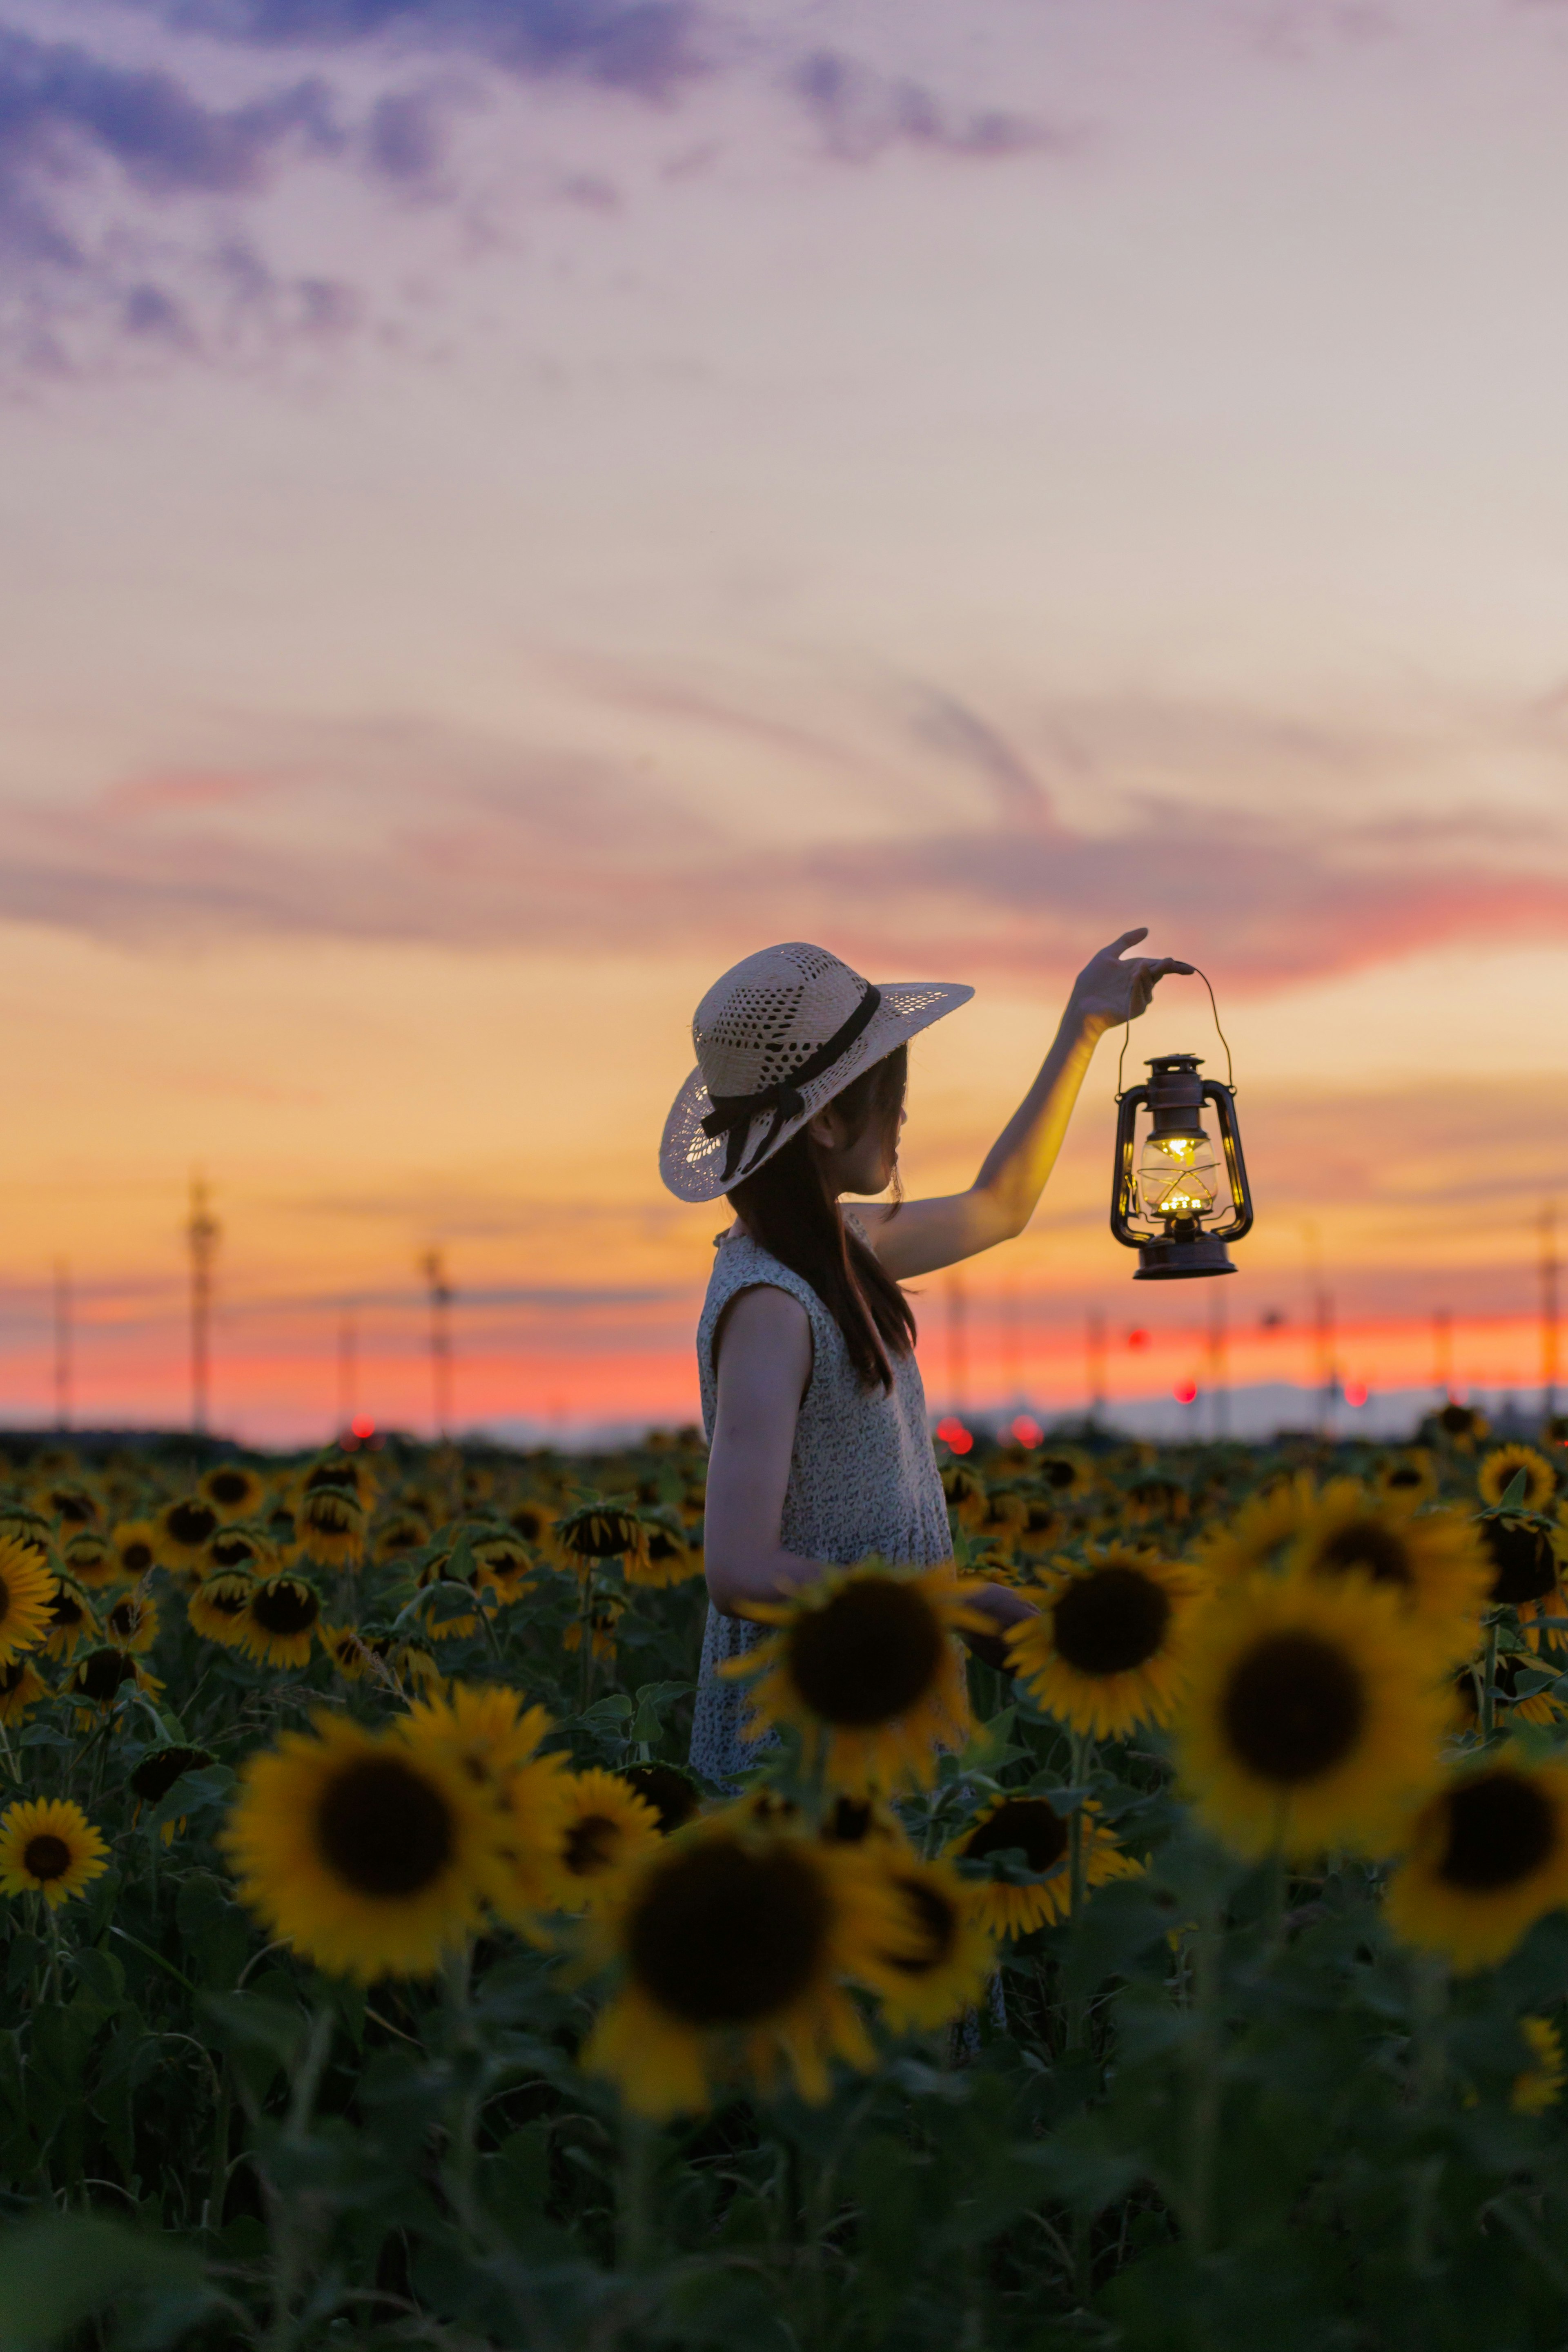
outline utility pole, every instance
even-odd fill
[[[444,1442],[450,1434],[452,1417],[452,1356],[450,1312],[454,1293],[447,1281],[441,1250],[433,1247],[424,1254],[420,1263],[428,1291],[430,1312],[429,1342],[432,1373],[433,1406],[436,1437]]]
[[[55,1428],[61,1433],[72,1427],[72,1304],[68,1265],[64,1259],[56,1259],[54,1268],[54,1368]]]
[[[1333,1407],[1337,1398],[1338,1380],[1335,1355],[1335,1322],[1333,1300],[1324,1280],[1317,1225],[1310,1221],[1304,1224],[1312,1311],[1313,1342],[1312,1386],[1315,1399],[1314,1426],[1320,1439],[1331,1435]]]
[[[1432,1318],[1433,1349],[1433,1387],[1441,1403],[1446,1404],[1453,1401],[1452,1318],[1450,1309],[1440,1308],[1434,1311]]]
[[[1002,1384],[1006,1407],[1010,1413],[1020,1410],[1025,1401],[1021,1375],[1019,1318],[1019,1299],[1016,1276],[1010,1271],[1004,1280],[999,1300]]]
[[[345,1307],[340,1317],[338,1339],[338,1399],[337,1427],[340,1436],[350,1431],[357,1412],[357,1328],[352,1309]]]
[[[1209,1296],[1207,1384],[1210,1394],[1210,1436],[1216,1442],[1228,1439],[1230,1432],[1230,1399],[1228,1377],[1228,1303],[1222,1282],[1212,1285]]]
[[[1096,1423],[1102,1420],[1107,1402],[1107,1350],[1105,1318],[1101,1310],[1092,1308],[1087,1316],[1085,1328],[1085,1349],[1090,1421]]]
[[[950,1275],[946,1287],[946,1304],[947,1383],[950,1411],[961,1420],[966,1417],[967,1403],[967,1297],[961,1276],[956,1271]]]
[[[1542,1423],[1549,1423],[1556,1413],[1559,1369],[1559,1261],[1557,1244],[1555,1202],[1542,1203],[1540,1219],[1540,1274],[1542,1380]]]
[[[221,1228],[210,1211],[208,1187],[201,1174],[193,1174],[190,1186],[190,1211],[186,1230],[191,1268],[190,1326],[192,1427],[193,1433],[204,1436],[209,1427],[210,1387],[210,1333],[214,1266]]]

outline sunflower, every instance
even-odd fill
[[[155,1808],[185,1772],[198,1769],[216,1760],[210,1751],[197,1748],[173,1745],[150,1749],[131,1771],[129,1785],[138,1801],[135,1817],[139,1821],[143,1803]],[[168,1846],[186,1827],[183,1816],[162,1822],[160,1842]]]
[[[981,2003],[997,1958],[994,1935],[981,1918],[975,1889],[947,1862],[921,1860],[909,1852],[883,1852],[883,1867],[901,1916],[901,1933],[879,1956],[881,1970],[875,1982],[885,2021],[895,2032],[925,2031],[946,2024]]]
[[[702,1802],[702,1790],[693,1777],[680,1767],[654,1761],[621,1766],[618,1777],[653,1811],[660,1832],[668,1835],[696,1816]]]
[[[1192,1497],[1186,1486],[1161,1470],[1135,1474],[1124,1489],[1126,1517],[1134,1525],[1175,1524],[1186,1521],[1192,1514]]]
[[[108,1645],[88,1652],[75,1661],[63,1686],[66,1695],[103,1709],[112,1708],[128,1688],[153,1696],[162,1688],[162,1682],[149,1673],[135,1657]]]
[[[669,1587],[702,1575],[705,1570],[702,1549],[686,1543],[684,1532],[656,1514],[650,1514],[643,1522],[643,1548],[641,1556],[629,1555],[623,1570],[628,1583],[655,1589]]]
[[[1493,1678],[1498,1712],[1506,1707],[1510,1719],[1544,1725],[1559,1720],[1559,1710],[1548,1689],[1540,1689],[1523,1697],[1517,1696],[1518,1672],[1535,1662],[1516,1653],[1497,1657]],[[1458,1671],[1452,1677],[1456,1728],[1461,1731],[1474,1730],[1479,1723],[1479,1676],[1483,1669],[1479,1658]]]
[[[374,1662],[357,1627],[351,1624],[335,1626],[323,1623],[319,1630],[322,1645],[333,1661],[338,1672],[348,1681],[359,1681],[370,1671]]]
[[[1530,2064],[1513,2079],[1509,2104],[1515,2112],[1531,2116],[1543,2113],[1560,2099],[1568,2071],[1565,2066],[1561,2035],[1556,2026],[1545,2017],[1528,2014],[1520,2020],[1520,2032],[1530,2054]]]
[[[246,1904],[270,1932],[328,1972],[369,1981],[384,1975],[420,1976],[433,1972],[445,1951],[461,1947],[482,1925],[485,1900],[502,1874],[498,1809],[434,1743],[414,1743],[396,1731],[377,1733],[321,1709],[308,1733],[285,1733],[275,1749],[253,1755],[243,1768],[241,1791],[220,1839]]]
[[[0,1665],[7,1665],[38,1643],[49,1632],[53,1622],[52,1607],[57,1582],[35,1547],[13,1538],[0,1538]]]
[[[1023,1517],[1015,1537],[1016,1548],[1028,1559],[1039,1558],[1053,1550],[1061,1543],[1069,1522],[1053,1502],[1044,1497],[1025,1496]]]
[[[1476,1475],[1477,1490],[1484,1506],[1497,1507],[1519,1472],[1524,1471],[1527,1482],[1518,1508],[1528,1513],[1545,1512],[1555,1499],[1558,1483],[1554,1467],[1535,1447],[1517,1443],[1496,1445],[1483,1457]]]
[[[1511,1746],[1454,1775],[1414,1815],[1405,1857],[1390,1880],[1385,1902],[1389,1923],[1402,1941],[1445,1954],[1456,1968],[1467,1971],[1503,1959],[1537,1919],[1568,1901],[1568,1768],[1559,1763],[1531,1764]]]
[[[559,1865],[559,1824],[567,1801],[569,1758],[560,1752],[538,1752],[553,1727],[545,1708],[528,1706],[520,1694],[505,1685],[455,1683],[414,1701],[396,1729],[418,1749],[434,1751],[461,1771],[468,1784],[489,1801],[501,1825],[497,1833],[504,1868],[491,1895],[496,1909],[513,1924],[530,1933],[538,1916],[558,1907],[560,1891]]]
[[[84,1530],[70,1537],[64,1544],[61,1556],[66,1573],[76,1585],[89,1593],[105,1591],[123,1580],[123,1573],[119,1555],[106,1538],[94,1530]]]
[[[1533,1646],[1538,1646],[1542,1636],[1536,1622],[1540,1617],[1561,1614],[1559,1585],[1560,1566],[1552,1538],[1544,1528],[1529,1521],[1509,1517],[1482,1519],[1479,1523],[1480,1538],[1493,1568],[1487,1600],[1492,1604],[1511,1607]]]
[[[516,1504],[507,1514],[507,1523],[524,1543],[533,1548],[541,1548],[549,1542],[555,1522],[555,1516],[543,1502],[529,1498]]]
[[[1332,1845],[1371,1855],[1391,1851],[1406,1808],[1434,1780],[1448,1695],[1431,1680],[1428,1659],[1411,1647],[1392,1593],[1359,1577],[1329,1580],[1298,1576],[1249,1578],[1212,1601],[1195,1629],[1189,1685],[1176,1729],[1180,1779],[1205,1823],[1236,1853],[1257,1857],[1277,1848],[1290,1860],[1309,1858]]]
[[[802,2098],[818,2103],[828,2097],[834,2055],[862,2070],[875,2063],[874,2049],[845,1980],[877,1980],[884,1965],[878,1955],[899,1947],[905,1925],[884,1873],[862,1852],[757,1827],[730,1808],[655,1844],[641,1864],[618,1875],[592,1920],[591,1957],[619,1963],[622,1983],[598,2020],[581,2055],[587,2070],[614,2078],[631,2109],[656,2120],[706,2108],[715,2084],[749,2076],[768,2095],[784,2061]]]
[[[256,1470],[238,1462],[227,1462],[207,1469],[199,1481],[198,1491],[225,1522],[250,1519],[259,1512],[267,1494],[267,1482]]]
[[[101,1516],[100,1504],[87,1486],[68,1482],[47,1483],[32,1491],[30,1498],[37,1511],[57,1524],[63,1534],[97,1527]]]
[[[972,1528],[986,1509],[987,1493],[985,1483],[977,1471],[960,1458],[956,1457],[942,1465],[940,1475],[949,1513],[960,1527]]]
[[[1201,1533],[1193,1548],[1193,1556],[1205,1576],[1218,1586],[1279,1564],[1286,1549],[1311,1522],[1316,1498],[1311,1479],[1299,1474],[1276,1478],[1248,1498],[1232,1518]]]
[[[856,1845],[866,1843],[889,1844],[912,1852],[909,1837],[898,1815],[885,1801],[875,1797],[855,1798],[840,1793],[826,1809],[820,1822],[818,1833],[826,1842]]]
[[[1092,1459],[1079,1449],[1055,1444],[1031,1458],[1030,1467],[1036,1481],[1059,1503],[1080,1501],[1092,1492],[1097,1482]]]
[[[51,1910],[78,1894],[107,1867],[109,1850],[102,1837],[75,1802],[53,1799],[14,1802],[0,1818],[0,1892],[14,1895],[30,1893],[41,1894]]]
[[[647,1529],[638,1512],[622,1504],[591,1499],[557,1519],[552,1537],[558,1551],[580,1575],[588,1576],[601,1563],[620,1559],[630,1581],[642,1565],[646,1551]]]
[[[98,1641],[99,1629],[86,1594],[67,1577],[56,1577],[49,1606],[49,1632],[45,1645],[46,1655],[63,1660],[70,1658],[84,1639]]]
[[[1005,1878],[970,1879],[967,1886],[978,1924],[995,1937],[1019,1937],[1066,1917],[1071,1913],[1070,1824],[1043,1796],[1002,1794],[992,1801],[949,1844],[946,1853],[954,1861],[979,1862],[1002,1852],[1020,1851],[1035,1882],[1020,1884]],[[1083,1844],[1085,1886],[1090,1889],[1138,1868],[1096,1817],[1095,1806],[1084,1805]]]
[[[143,1654],[152,1647],[160,1629],[157,1604],[152,1599],[135,1592],[129,1592],[118,1599],[108,1611],[103,1622],[103,1631],[110,1643],[116,1648],[128,1653]]]
[[[204,1638],[231,1648],[242,1645],[243,1624],[255,1580],[245,1574],[228,1573],[207,1577],[190,1592],[186,1601],[186,1615],[193,1629]]]
[[[625,1602],[616,1595],[602,1592],[596,1595],[587,1616],[591,1657],[595,1662],[612,1663],[616,1655],[617,1644],[616,1629],[625,1608]],[[561,1635],[562,1648],[570,1654],[576,1654],[581,1650],[585,1621],[579,1615],[566,1626]]]
[[[1451,1401],[1432,1416],[1430,1425],[1435,1435],[1458,1452],[1469,1453],[1490,1435],[1490,1423],[1477,1409]]]
[[[399,1687],[425,1686],[440,1683],[440,1670],[433,1654],[418,1643],[388,1633],[361,1631],[361,1642],[378,1672],[386,1675]]]
[[[237,1620],[237,1645],[259,1663],[283,1666],[303,1666],[308,1663],[320,1614],[320,1599],[313,1584],[296,1573],[283,1572],[249,1583],[245,1609]]]
[[[372,1557],[379,1565],[424,1547],[431,1539],[431,1528],[427,1519],[417,1512],[402,1509],[395,1512],[374,1531],[371,1546]]]
[[[444,1563],[434,1563],[428,1576],[422,1572],[421,1584],[425,1597],[421,1614],[424,1630],[434,1642],[465,1638],[476,1630],[479,1622],[475,1611],[473,1589],[465,1582],[446,1577],[441,1571]]]
[[[520,1538],[509,1534],[489,1534],[473,1540],[472,1549],[477,1570],[476,1581],[479,1591],[492,1590],[504,1604],[510,1604],[534,1588],[537,1580],[528,1573],[536,1566],[531,1555]]]
[[[1097,1738],[1122,1737],[1141,1722],[1168,1722],[1181,1687],[1185,1634],[1202,1588],[1193,1572],[1128,1545],[1112,1544],[1092,1554],[1085,1566],[1063,1566],[1036,1586],[1040,1613],[1011,1627],[1007,1637],[1012,1668],[1040,1706],[1072,1730]]]
[[[772,1725],[799,1726],[809,1761],[822,1759],[830,1788],[859,1796],[876,1785],[929,1785],[936,1774],[938,1743],[962,1748],[969,1728],[963,1654],[950,1635],[963,1629],[991,1631],[991,1620],[965,1603],[950,1562],[923,1571],[894,1570],[873,1560],[848,1570],[830,1570],[789,1602],[749,1605],[748,1614],[780,1630],[719,1669],[721,1675],[756,1676],[746,1738],[758,1738]]]
[[[138,1581],[159,1563],[158,1536],[155,1522],[139,1518],[120,1522],[113,1528],[110,1539],[122,1580]]]
[[[1389,1498],[1416,1507],[1436,1499],[1440,1485],[1429,1451],[1422,1447],[1406,1447],[1385,1457],[1376,1467],[1374,1479],[1380,1492]]]
[[[22,1723],[34,1705],[48,1695],[48,1687],[30,1658],[25,1656],[0,1669],[0,1724],[13,1725]]]
[[[204,1548],[220,1523],[218,1511],[204,1496],[194,1495],[175,1499],[158,1511],[152,1523],[152,1546],[158,1563],[176,1576],[188,1579],[199,1572]]]
[[[331,1485],[321,1485],[305,1493],[295,1517],[297,1537],[303,1550],[320,1565],[341,1569],[358,1566],[363,1558],[366,1534],[366,1509],[356,1495]]]
[[[367,1515],[374,1500],[376,1478],[368,1459],[362,1454],[349,1455],[333,1447],[298,1473],[294,1488],[297,1512],[311,1496],[329,1491],[351,1497]]]
[[[202,1569],[204,1580],[221,1575],[264,1576],[277,1566],[277,1549],[260,1529],[226,1523],[215,1531],[205,1547]]]
[[[606,1900],[617,1874],[646,1858],[662,1842],[656,1811],[629,1788],[618,1773],[592,1768],[566,1776],[562,1813],[558,1826],[556,1853],[560,1889],[560,1908],[572,1911],[596,1908]]]
[[[1415,1514],[1403,1501],[1380,1502],[1354,1479],[1334,1479],[1322,1490],[1290,1553],[1291,1563],[1307,1576],[1329,1579],[1356,1574],[1387,1589],[1396,1601],[1414,1636],[1431,1644],[1438,1664],[1448,1664],[1473,1652],[1493,1572],[1474,1521],[1451,1509]]]

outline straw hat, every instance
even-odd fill
[[[692,1029],[698,1064],[672,1106],[661,1146],[661,1173],[667,1189],[687,1202],[709,1202],[757,1170],[850,1081],[923,1029],[968,1001],[975,991],[958,984],[897,982],[873,986],[838,958],[817,947],[794,941],[747,957],[715,983],[697,1008]]]

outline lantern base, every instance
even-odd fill
[[[1234,1274],[1237,1270],[1222,1240],[1199,1233],[1190,1238],[1163,1237],[1139,1244],[1139,1265],[1134,1280],[1191,1278]]]

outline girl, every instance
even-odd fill
[[[1144,1012],[1160,978],[1194,969],[1172,959],[1124,958],[1147,933],[1136,928],[1097,954],[1080,975],[1041,1071],[966,1192],[905,1203],[896,1185],[909,1038],[971,998],[968,986],[899,983],[875,988],[827,951],[795,942],[747,957],[710,989],[693,1021],[697,1062],[667,1121],[660,1162],[665,1184],[688,1202],[727,1195],[737,1222],[722,1235],[696,1336],[704,1418],[710,1447],[705,1535],[709,1609],[691,1748],[692,1767],[708,1780],[729,1784],[756,1759],[742,1734],[747,1697],[716,1666],[755,1645],[766,1629],[745,1620],[748,1602],[785,1598],[824,1572],[875,1553],[890,1563],[932,1565],[951,1557],[951,1538],[914,1349],[915,1320],[899,1284],[970,1257],[1023,1232],[1051,1171],[1098,1038]],[[1031,1611],[1018,1593],[982,1584],[964,1596],[995,1623],[996,1635],[969,1637],[999,1664],[1004,1630]],[[881,1194],[893,1185],[893,1202],[843,1213],[841,1197]]]

